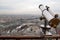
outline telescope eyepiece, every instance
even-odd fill
[[[49,7],[47,5],[46,7],[47,11],[49,11]]]
[[[40,4],[39,7],[39,8],[44,5]]]

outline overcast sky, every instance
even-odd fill
[[[30,14],[28,13],[33,14],[41,14],[41,12],[38,7],[40,5],[38,4],[43,4],[44,6],[48,5],[55,13],[60,13],[60,0],[0,0],[0,14],[28,14],[26,13]]]

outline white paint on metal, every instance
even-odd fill
[[[44,17],[49,21],[54,18],[46,9],[43,13]]]

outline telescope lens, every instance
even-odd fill
[[[60,21],[60,20],[56,18],[52,18],[54,19],[50,20],[49,25],[52,27],[56,28]]]

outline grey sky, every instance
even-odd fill
[[[0,14],[19,14],[24,13],[22,14],[29,13],[33,14],[31,13],[36,14],[40,14],[41,12],[38,7],[40,5],[38,4],[49,5],[47,6],[51,7],[52,10],[56,13],[60,13],[60,0],[0,0]]]

